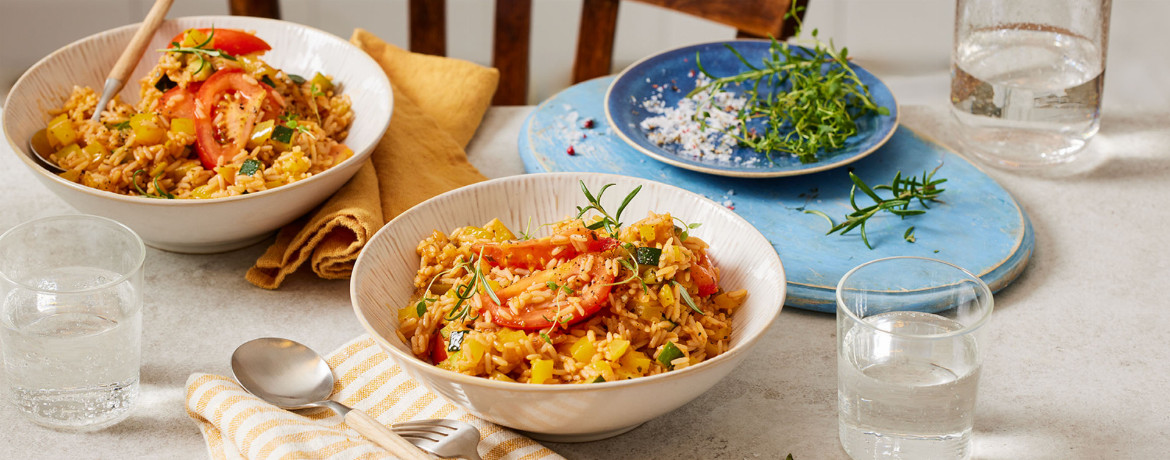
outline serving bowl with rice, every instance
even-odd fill
[[[357,261],[351,281],[351,300],[359,320],[382,348],[417,380],[479,417],[553,441],[588,441],[620,434],[691,401],[732,372],[780,312],[786,291],[783,268],[770,243],[744,219],[711,200],[676,187],[632,177],[581,173],[552,173],[507,177],[469,186],[430,199],[392,220],[369,242]],[[610,229],[595,208],[577,216],[590,202],[583,187],[621,227]],[[613,183],[602,197],[597,191]]]
[[[150,246],[173,251],[199,253],[220,252],[253,244],[323,202],[360,168],[388,126],[393,102],[388,80],[378,64],[358,48],[333,35],[298,24],[258,18],[211,16],[173,19],[163,22],[131,76],[129,84],[102,114],[101,122],[88,122],[98,100],[94,92],[137,27],[127,26],[87,37],[58,50],[32,67],[14,86],[5,105],[4,130],[12,150],[41,182],[79,211],[111,217],[133,228]],[[36,163],[26,141],[46,127],[46,139],[38,139],[65,172],[57,174]]]

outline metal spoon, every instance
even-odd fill
[[[156,0],[142,24],[131,39],[111,70],[104,84],[102,94],[91,118],[92,121],[100,122],[101,114],[115,94],[121,90],[137,63],[141,58],[150,40],[163,21],[174,0]],[[34,133],[29,142],[30,149],[36,158],[46,167],[52,171],[60,173],[66,171],[48,158],[52,150],[46,137],[46,133],[43,129]]]
[[[313,350],[297,342],[278,338],[260,338],[245,343],[236,349],[231,360],[233,372],[242,387],[257,397],[284,409],[328,408],[344,416],[346,423],[371,440],[392,453],[406,459],[424,460],[429,458],[424,452],[363,412],[328,399],[333,390],[334,378],[328,363]]]

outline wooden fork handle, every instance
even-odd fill
[[[433,458],[394,432],[388,427],[380,423],[360,410],[352,409],[345,416],[345,422],[364,436],[384,448],[391,453],[404,460],[429,460]]]
[[[144,21],[131,40],[109,74],[108,78],[117,80],[124,84],[142,56],[153,35],[164,19],[174,0],[156,0]]]

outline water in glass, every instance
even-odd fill
[[[963,329],[959,323],[935,314],[907,311],[896,311],[864,318],[876,328],[856,327],[850,329],[843,340],[838,361],[840,437],[844,449],[854,459],[884,458],[913,459],[969,458],[971,453],[971,436],[976,395],[980,367],[973,337],[933,341],[903,340],[892,334],[937,334]]]
[[[125,419],[139,390],[139,375],[141,324],[141,307],[133,285],[127,282],[80,296],[69,292],[99,286],[117,278],[117,273],[90,267],[66,267],[47,270],[29,278],[37,280],[29,284],[42,291],[12,290],[4,300],[3,315],[0,319],[0,338],[5,344],[3,355],[11,400],[35,422],[58,429],[85,431],[101,429]]]
[[[1096,133],[1099,126],[1100,104],[1104,78],[1104,54],[1096,42],[1058,28],[1033,24],[1016,24],[973,31],[958,43],[955,50],[951,95],[953,113],[964,128],[961,132],[969,146],[976,153],[1008,166],[1033,166],[1071,161]]]

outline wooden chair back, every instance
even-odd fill
[[[494,105],[522,105],[526,103],[529,78],[529,59],[532,7],[532,0],[496,0],[492,62],[501,74],[500,83],[493,101]],[[792,2],[796,2],[802,16],[808,0],[633,0],[682,12],[737,28],[737,36],[758,38],[772,36],[782,40],[792,35],[794,20],[786,17]],[[621,0],[583,0],[581,21],[578,32],[578,42],[572,77],[574,83],[609,74],[611,70],[618,12]],[[409,48],[415,52],[446,56],[446,0],[409,0]],[[231,14],[279,18],[279,0],[229,0]]]

